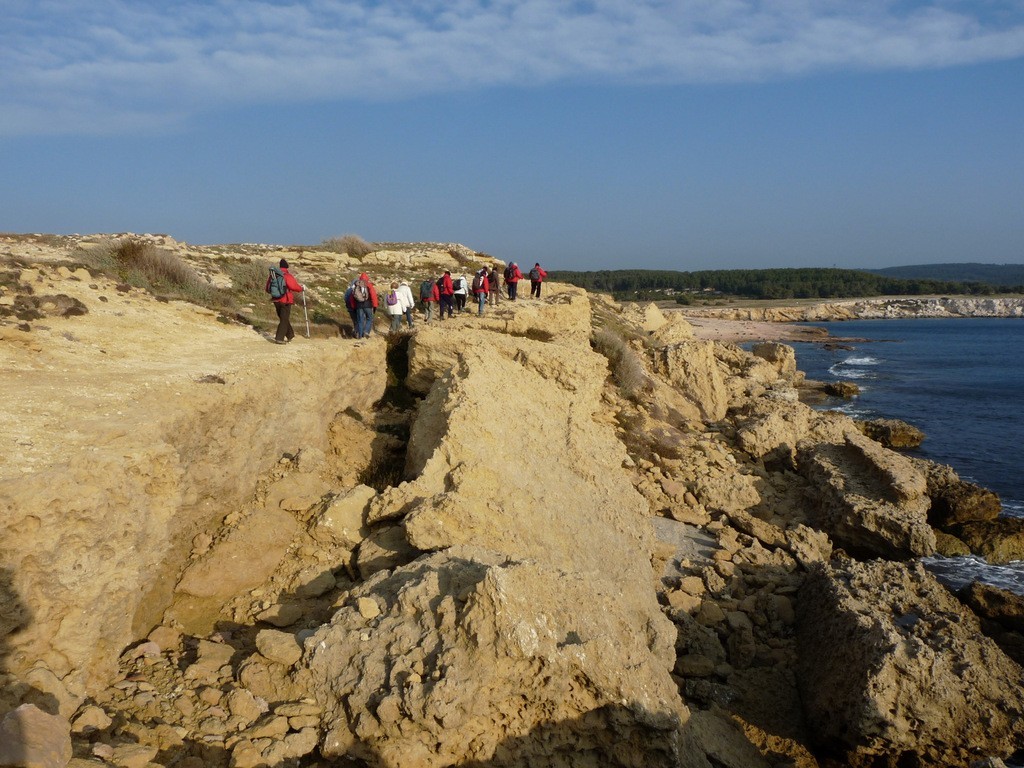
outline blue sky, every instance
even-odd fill
[[[875,267],[932,262],[1024,263],[1024,1],[894,2],[883,0],[603,0],[299,1],[0,0],[0,230],[19,232],[162,232],[193,243],[260,242],[306,245],[349,232],[377,241],[456,241],[500,257],[569,269],[641,267],[683,269],[810,266]]]

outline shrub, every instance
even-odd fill
[[[151,243],[134,238],[110,241],[83,253],[83,259],[87,265],[129,284],[166,297],[181,299],[208,306],[215,305],[217,290],[176,254],[156,247]]]
[[[608,359],[612,374],[622,394],[629,399],[636,400],[644,393],[651,391],[653,384],[639,355],[622,336],[609,329],[602,329],[595,332],[592,337],[592,347]]]
[[[327,239],[322,242],[322,246],[327,250],[338,253],[344,253],[352,257],[361,258],[367,255],[375,250],[374,246],[366,241],[361,237],[355,234],[345,234],[344,236]]]
[[[248,261],[224,264],[225,270],[231,280],[233,290],[240,293],[247,294],[260,293],[264,291],[268,275],[269,265],[259,261]]]

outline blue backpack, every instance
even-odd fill
[[[287,291],[287,286],[284,274],[278,267],[271,266],[269,269],[270,277],[267,291],[270,295],[273,301],[284,297]]]

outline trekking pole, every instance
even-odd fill
[[[306,307],[306,303],[305,290],[302,291],[304,313],[306,328],[306,339],[310,338],[310,330],[309,326],[308,315]]]

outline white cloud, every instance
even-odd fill
[[[563,82],[680,83],[764,80],[838,69],[868,70],[934,68],[1024,56],[1024,7],[1019,0],[912,3],[884,0],[457,0],[263,0],[195,0],[173,3],[148,0],[0,0],[5,24],[0,29],[0,134],[56,132],[115,132],[147,129],[221,106],[354,98],[397,99],[411,94],[512,84],[527,87]]]

